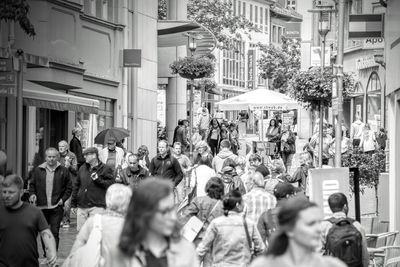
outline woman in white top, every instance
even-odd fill
[[[255,267],[273,266],[288,267],[302,266],[306,267],[345,267],[346,265],[338,259],[328,256],[323,256],[315,251],[320,245],[321,230],[320,223],[323,218],[321,209],[314,203],[309,201],[304,197],[299,196],[287,200],[281,207],[277,216],[279,228],[274,234],[266,254],[256,259],[250,266]]]
[[[376,140],[374,132],[371,130],[369,124],[366,123],[364,126],[363,131],[362,133],[359,147],[361,148],[363,152],[371,154],[372,153],[375,151],[375,144]]]

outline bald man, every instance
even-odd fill
[[[245,204],[245,213],[247,217],[252,219],[256,224],[262,213],[266,211],[275,207],[277,202],[276,198],[271,194],[267,192],[264,188],[264,177],[260,172],[256,171],[251,178],[252,182],[254,185],[250,192],[249,192],[243,196],[243,200]]]

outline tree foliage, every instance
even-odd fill
[[[36,35],[33,24],[30,21],[28,17],[29,10],[30,8],[26,0],[0,0],[0,21],[4,20],[5,21],[13,21],[18,22],[23,31],[30,36],[34,36]]]
[[[286,93],[290,79],[300,70],[301,63],[300,44],[297,40],[294,40],[283,37],[282,40],[282,46],[278,47],[273,45],[265,45],[259,44],[260,50],[263,52],[260,59],[257,62],[261,77],[265,79],[270,79],[272,81],[273,88],[278,90],[282,93]]]
[[[234,15],[232,0],[228,0],[224,1],[220,0],[188,0],[188,19],[195,21],[204,26],[213,33],[217,40],[219,48],[229,49],[234,48],[236,43],[246,38],[250,38],[250,32],[255,31],[259,31],[252,22],[242,16]],[[167,7],[166,0],[159,0],[159,10],[158,8],[159,19],[166,19],[167,15]]]
[[[173,62],[170,66],[173,74],[178,74],[183,77],[189,79],[195,79],[199,78],[210,77],[214,74],[215,70],[215,57],[211,54],[206,55],[181,58]]]
[[[323,76],[320,71],[320,67],[313,67],[307,70],[295,73],[289,83],[288,90],[289,95],[296,100],[303,103],[306,108],[317,109],[322,104],[323,106],[330,107],[332,106],[332,81],[336,78],[330,67],[325,67]],[[343,86],[343,97],[348,98],[352,91],[354,93],[355,85],[355,81],[351,73],[344,73]]]

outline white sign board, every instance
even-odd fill
[[[363,40],[363,49],[384,49],[385,45],[384,38],[379,38],[380,37],[376,38],[367,38]]]
[[[321,66],[321,47],[311,47],[311,60],[310,65],[313,66]],[[325,47],[325,59],[324,57],[325,62],[324,66],[330,66],[330,47]]]

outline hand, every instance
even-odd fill
[[[74,215],[78,214],[77,213],[77,208],[71,208],[71,213]]]
[[[97,173],[92,173],[91,176],[92,180],[94,180],[98,179],[98,177]]]
[[[56,255],[50,259],[47,259],[47,265],[51,267],[56,267],[57,265],[57,257]]]
[[[64,203],[62,199],[60,199],[57,204],[57,206],[63,206]]]
[[[35,194],[31,195],[29,198],[29,202],[32,204],[36,204],[37,198]]]

